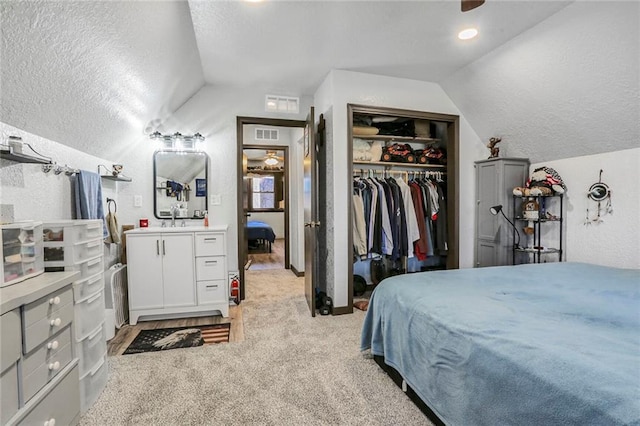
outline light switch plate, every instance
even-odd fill
[[[134,195],[134,207],[142,207],[142,196],[140,195]]]
[[[211,200],[210,204],[213,205],[220,205],[221,203],[221,195],[219,194],[212,194],[211,196]]]

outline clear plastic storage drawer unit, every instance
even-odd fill
[[[1,225],[1,233],[0,242],[2,246],[2,280],[0,283],[0,287],[11,285],[40,274],[44,272],[43,246],[42,233],[42,222],[26,221]]]

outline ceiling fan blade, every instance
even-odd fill
[[[462,12],[466,12],[474,9],[484,4],[485,0],[461,0],[461,10]]]

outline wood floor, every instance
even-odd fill
[[[244,340],[244,334],[242,314],[242,306],[229,306],[229,318],[224,318],[221,316],[211,316],[179,319],[156,321],[145,321],[139,322],[135,325],[126,325],[117,331],[115,337],[108,342],[108,356],[116,356],[122,354],[135,338],[140,330],[190,326],[207,325],[225,323],[230,323],[230,331],[229,342],[239,342]]]
[[[258,251],[250,250],[248,256],[250,263],[249,269],[252,270],[281,269],[285,269],[284,261],[285,257],[284,253],[285,239],[276,239],[272,246],[271,253],[268,253],[268,250],[262,250]]]

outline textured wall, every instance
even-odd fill
[[[19,1],[2,1],[0,5],[0,20],[2,28],[0,117],[4,122],[90,154],[121,160],[125,160],[128,145],[143,133],[154,119],[163,118],[176,109],[205,84],[188,5],[186,1]]]
[[[46,221],[67,220],[75,217],[73,188],[70,177],[63,173],[56,175],[52,171],[44,173],[40,164],[24,164],[0,159],[0,199],[3,215],[0,221],[7,222],[25,220]],[[24,143],[28,143],[41,155],[50,157],[61,165],[67,165],[72,168],[96,172],[99,164],[111,166],[113,161],[93,156],[0,122],[1,143],[6,144],[9,135],[21,136]],[[107,211],[106,198],[112,198],[118,201],[117,187],[124,184],[103,180],[103,198],[105,215]],[[107,267],[116,262],[119,253],[118,245],[105,245],[105,266]],[[31,152],[25,145],[23,152]],[[5,211],[12,214],[4,216]]]
[[[502,136],[501,153],[511,157],[528,157],[533,162],[544,161],[619,150],[637,147],[640,134],[640,2],[592,2],[578,1],[456,73],[441,84],[443,88],[463,113],[483,141],[492,136]]]
[[[531,169],[542,166],[551,167],[558,171],[567,186],[565,201],[565,260],[628,268],[640,268],[640,192],[637,186],[640,181],[640,148],[626,150],[546,162],[531,165]],[[585,225],[586,211],[588,207],[590,218],[596,218],[597,204],[587,199],[587,192],[591,185],[598,181],[601,168],[603,170],[602,179],[611,189],[613,213],[602,216],[603,222],[598,224]],[[557,243],[557,234],[550,230],[542,235],[550,247]]]

